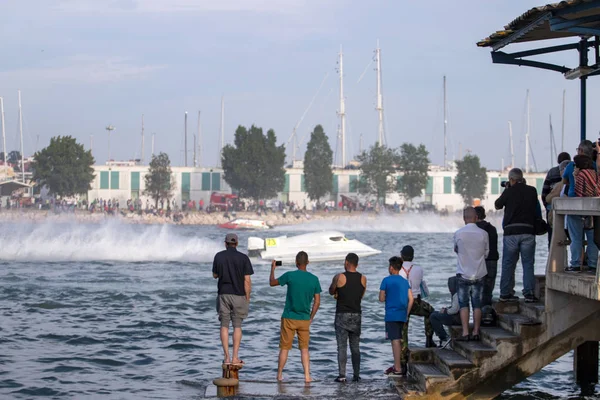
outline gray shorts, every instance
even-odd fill
[[[249,307],[249,303],[244,296],[229,294],[223,294],[217,296],[217,311],[219,315],[219,320],[221,323],[221,327],[228,327],[231,320],[234,328],[240,328],[242,324],[242,320],[248,316]]]

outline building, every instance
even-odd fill
[[[92,188],[88,193],[88,199],[117,199],[122,205],[129,199],[142,198],[144,204],[148,197],[143,195],[145,187],[145,176],[149,167],[133,163],[116,164],[95,166],[95,178],[91,184]],[[232,193],[231,187],[223,180],[223,170],[215,168],[171,167],[175,181],[174,198],[175,204],[181,205],[182,201],[194,200],[198,203],[202,199],[208,206],[211,192],[219,192]],[[445,170],[432,166],[429,171],[429,179],[423,196],[412,201],[416,203],[430,203],[438,209],[446,209],[450,212],[461,209],[464,205],[462,198],[456,191],[454,185],[456,171]],[[277,198],[284,202],[290,201],[302,206],[310,204],[306,191],[304,173],[301,163],[296,163],[286,170],[284,189]],[[359,196],[353,183],[359,180],[360,169],[333,169],[333,190],[329,200],[339,201],[342,194],[351,197]],[[488,171],[488,183],[485,198],[481,199],[481,205],[488,209],[494,209],[494,202],[502,192],[501,182],[507,179],[507,172]],[[541,194],[545,173],[532,173],[524,175],[529,184],[536,187]],[[398,193],[390,193],[386,199],[386,204],[405,204],[405,199]],[[395,179],[402,179],[399,174]]]

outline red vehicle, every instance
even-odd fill
[[[222,211],[226,211],[228,206],[233,206],[234,200],[239,197],[236,195],[217,192],[212,192],[210,199],[210,206],[215,210]]]

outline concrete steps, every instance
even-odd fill
[[[464,375],[478,374],[479,367],[494,360],[497,356],[499,362],[511,354],[516,355],[513,349],[519,348],[519,343],[542,332],[544,319],[545,319],[543,303],[526,303],[522,301],[511,303],[496,303],[494,307],[498,314],[497,326],[491,327],[481,327],[480,332],[481,341],[459,342],[455,341],[445,349],[436,348],[432,349],[416,348],[411,348],[411,357],[408,367],[409,377],[419,390],[422,395],[432,395],[464,385],[460,378]],[[453,326],[448,328],[452,338],[458,337],[462,332],[462,328],[458,326]],[[409,398],[416,397],[412,393]]]

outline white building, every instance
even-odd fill
[[[118,199],[122,205],[129,199],[141,197],[144,202],[149,197],[142,195],[145,188],[145,176],[149,167],[135,164],[113,164],[109,166],[95,166],[95,178],[91,184],[92,188],[88,193],[88,199]],[[215,192],[231,193],[231,189],[223,178],[223,170],[215,168],[171,167],[175,181],[174,198],[176,204],[180,205],[182,201],[195,200],[197,204],[202,199],[207,206],[210,201],[210,193]],[[429,178],[424,195],[420,198],[414,199],[414,203],[426,202],[434,205],[439,209],[447,208],[451,212],[462,208],[464,204],[461,196],[456,193],[454,183],[456,172],[430,167]],[[305,188],[304,172],[301,164],[297,163],[293,168],[286,168],[285,182],[283,190],[278,196],[279,200],[294,202],[302,206],[310,204]],[[359,179],[360,169],[334,169],[331,200],[340,201],[340,195],[354,197],[358,195],[353,183]],[[480,203],[487,209],[493,209],[495,200],[501,195],[502,189],[500,183],[507,178],[507,172],[488,171],[488,183],[485,196]],[[525,175],[528,184],[537,188],[540,195],[546,173],[531,173]],[[405,203],[400,193],[390,193],[385,200],[389,205],[396,201],[400,204]],[[399,174],[395,179],[402,179]]]

